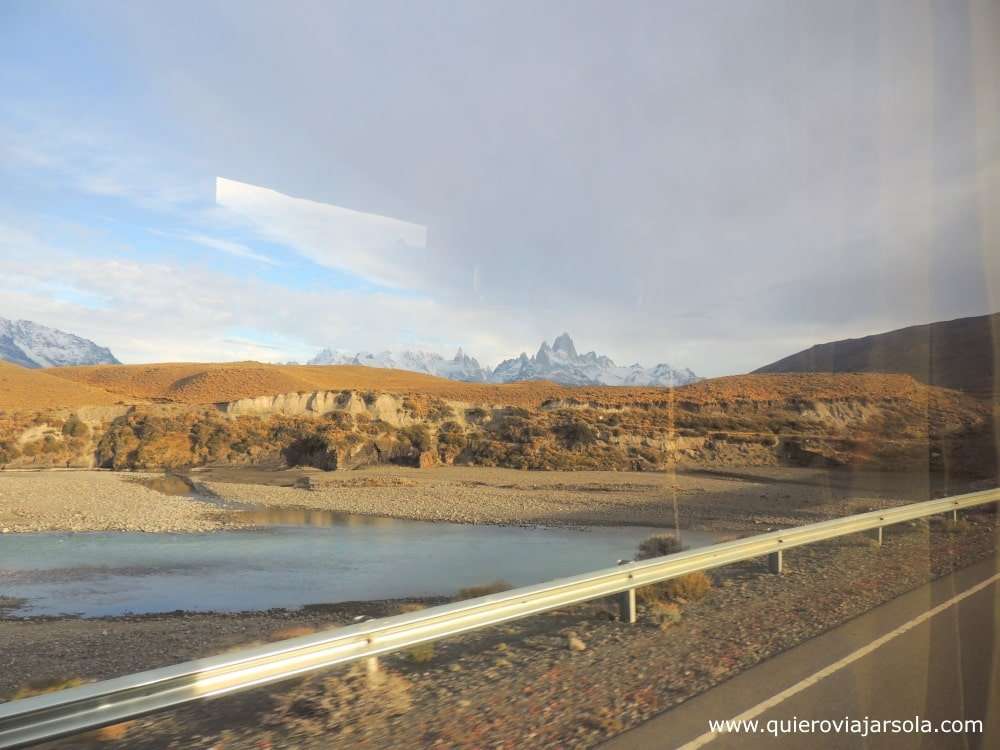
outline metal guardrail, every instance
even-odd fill
[[[635,621],[635,589],[689,573],[768,555],[772,572],[780,572],[782,551],[794,547],[874,529],[880,542],[883,527],[925,517],[1000,501],[1000,488],[984,491],[895,507],[768,533],[459,602],[380,619],[214,657],[179,664],[47,694],[0,704],[0,748],[14,748],[73,734],[187,703],[272,683],[334,665],[371,657],[454,635],[599,598],[622,594],[626,620]]]

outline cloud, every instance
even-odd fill
[[[140,207],[161,212],[186,211],[199,202],[205,202],[209,195],[186,160],[165,154],[159,149],[153,154],[131,134],[111,133],[112,126],[88,115],[70,121],[41,112],[40,108],[22,104],[18,106],[8,101],[0,105],[0,161],[6,169],[17,169],[39,183],[51,183],[59,188],[99,197],[124,199]],[[166,164],[185,164],[187,169],[167,168]]]
[[[27,231],[0,225],[0,316],[28,319],[83,335],[107,346],[124,362],[179,361],[212,361],[246,359],[281,361],[310,359],[323,346],[332,345],[356,351],[378,345],[390,347],[405,346],[451,352],[461,343],[486,356],[497,357],[509,353],[503,342],[514,336],[515,325],[503,322],[493,324],[497,311],[457,309],[425,298],[381,292],[350,290],[301,291],[257,278],[229,274],[185,264],[128,257],[83,256],[75,251],[58,248]],[[78,294],[65,296],[52,294],[54,282],[72,287]],[[437,337],[433,332],[460,330],[463,338]],[[80,303],[83,295],[103,300],[99,307]],[[244,331],[264,332],[258,341]]]
[[[280,265],[277,261],[268,256],[257,253],[245,245],[237,242],[195,234],[181,235],[185,239],[215,249],[233,256],[244,258],[271,265]]]
[[[998,308],[1000,277],[997,89],[999,11],[988,3],[919,4],[781,3],[641,3],[629,14],[597,1],[563,4],[469,3],[441,9],[399,2],[390,14],[366,4],[311,3],[294,15],[268,3],[246,2],[236,14],[221,3],[176,2],[149,6],[69,8],[70,23],[43,10],[24,21],[18,32],[37,49],[30,92],[52,99],[34,110],[7,96],[0,109],[0,161],[18,173],[6,189],[37,213],[23,222],[47,223],[77,191],[108,200],[99,210],[125,223],[116,198],[170,214],[159,228],[215,241],[213,248],[269,267],[250,282],[177,262],[157,266],[138,249],[124,266],[112,266],[106,252],[64,242],[58,262],[79,297],[121,307],[119,315],[78,309],[53,286],[53,273],[0,259],[1,305],[17,298],[27,310],[100,327],[139,358],[244,356],[232,333],[242,325],[284,338],[285,353],[322,344],[347,349],[413,346],[447,352],[460,344],[487,362],[519,352],[567,328],[580,345],[622,361],[669,362],[710,375],[750,369],[815,342]],[[328,267],[373,283],[379,292],[318,290]],[[250,233],[305,259],[273,272]],[[59,98],[67,79],[87,82],[101,94]],[[125,286],[116,288],[91,275],[92,266]],[[79,55],[87,43],[99,47],[101,55]]]
[[[216,199],[218,204],[242,218],[264,237],[287,246],[307,258],[324,266],[352,273],[379,284],[395,287],[411,286],[414,275],[413,269],[424,262],[423,251],[426,247],[427,227],[397,219],[345,208],[330,204],[288,196],[273,190],[219,177],[216,181]]]

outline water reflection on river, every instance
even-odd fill
[[[326,510],[293,508],[265,508],[239,512],[239,517],[258,527],[285,526],[292,526],[326,528],[337,526],[352,527],[356,526],[393,527],[399,520],[376,516],[360,515]]]
[[[453,594],[459,588],[499,579],[523,585],[609,566],[632,557],[639,542],[655,530],[640,527],[530,528],[468,525],[409,521],[315,510],[285,508],[248,511],[263,528],[205,534],[154,534],[103,532],[67,534],[55,533],[7,535],[0,544],[0,594],[29,600],[19,615],[76,613],[86,616],[183,610],[232,611],[299,606],[312,603]],[[684,542],[693,547],[712,542],[709,534],[684,531]]]

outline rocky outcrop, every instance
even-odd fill
[[[275,396],[262,396],[215,404],[218,409],[228,416],[263,416],[274,415],[297,416],[320,416],[338,412],[354,415],[363,414],[397,427],[404,426],[414,421],[404,407],[404,399],[390,394],[363,394],[352,391],[317,391],[304,393],[288,393]]]

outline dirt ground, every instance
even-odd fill
[[[976,485],[946,485],[941,479],[928,479],[928,475],[778,467],[744,469],[737,472],[710,469],[667,472],[561,471],[529,472],[510,469],[458,466],[414,469],[400,467],[372,468],[350,472],[324,472],[312,469],[273,470],[230,468],[195,470],[189,476],[198,486],[225,500],[272,506],[288,506],[424,520],[501,524],[553,524],[674,526],[675,508],[682,528],[740,531],[759,527],[793,525],[974,489]]]

